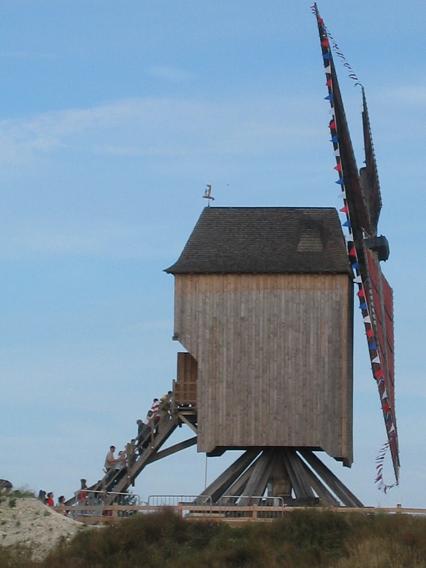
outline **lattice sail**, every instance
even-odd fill
[[[342,226],[347,228],[347,250],[352,269],[365,331],[373,376],[377,384],[396,479],[398,483],[400,467],[395,407],[394,371],[393,293],[392,289],[381,271],[380,260],[386,260],[389,254],[387,240],[383,237],[377,237],[377,224],[381,207],[380,189],[372,141],[370,125],[364,89],[363,90],[363,119],[366,166],[359,175],[351,140],[327,31],[316,4],[311,8],[317,19],[328,94],[325,98],[329,101],[331,109],[331,119],[329,125],[336,162],[335,168],[338,174],[337,183],[342,189],[343,207],[339,210],[346,216]]]

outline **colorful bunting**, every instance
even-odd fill
[[[378,486],[378,489],[386,494],[390,489],[399,484],[397,482],[391,485],[386,484],[383,480],[383,470],[384,460],[387,452],[389,448],[389,442],[386,442],[380,450],[376,458],[376,473],[375,482]],[[396,430],[393,423],[390,430],[389,428],[389,432]]]

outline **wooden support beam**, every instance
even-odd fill
[[[186,418],[182,413],[178,413],[177,415],[181,421],[187,425],[189,427],[190,427],[197,435],[198,431],[197,427]]]
[[[345,506],[354,507],[363,507],[362,503],[335,475],[312,451],[301,449],[300,452],[303,457],[317,474],[330,489],[341,501]]]
[[[275,454],[275,458],[270,480],[271,482],[271,496],[276,497],[280,497],[287,501],[291,496],[291,484],[288,473],[282,462],[281,452],[277,451]]]
[[[227,495],[239,497],[243,491],[253,471],[256,461],[253,461],[250,465],[244,472],[227,490]],[[221,503],[226,504],[234,503],[237,499],[225,499],[221,498]]]
[[[249,449],[234,462],[213,482],[202,492],[195,502],[202,502],[202,496],[211,496],[214,503],[222,495],[226,493],[228,489],[250,464],[255,459],[259,453],[259,449]]]
[[[334,507],[338,507],[340,504],[339,502],[333,495],[316,475],[301,458],[300,460],[300,464],[303,468],[306,476],[309,480],[311,486],[319,498],[322,503],[327,504]]]
[[[290,479],[290,482],[296,498],[301,498],[305,497],[302,487],[299,482],[298,476],[294,470],[288,456],[288,449],[283,449],[281,456],[282,461]]]
[[[269,450],[264,450],[255,464],[251,475],[240,497],[262,496],[264,492],[272,470],[273,452]],[[240,502],[246,502],[242,498]]]
[[[146,462],[146,466],[147,465],[165,457],[169,456],[177,452],[192,446],[197,443],[197,435],[191,438],[179,443],[173,445],[163,450],[158,452],[151,455]]]
[[[315,495],[312,489],[309,477],[306,474],[305,469],[301,464],[301,460],[300,458],[294,449],[290,449],[287,451],[287,455],[293,469],[300,485],[303,495],[306,498],[314,499]]]

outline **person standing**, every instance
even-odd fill
[[[58,499],[57,509],[58,511],[59,512],[66,516],[67,514],[65,502],[65,496],[61,495]]]
[[[88,490],[87,483],[86,479],[80,479],[81,487],[79,491],[78,490],[77,499],[79,504],[81,505],[86,504],[86,502],[88,498]]]
[[[115,468],[115,467],[119,460],[116,459],[114,455],[116,448],[114,445],[111,445],[109,450],[106,456],[104,465],[106,470],[108,471]]]

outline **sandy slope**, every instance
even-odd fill
[[[34,559],[43,558],[54,545],[62,538],[69,539],[85,526],[54,511],[34,498],[17,498],[15,507],[9,507],[10,497],[3,498],[0,504],[0,546],[7,546],[18,544],[29,545],[34,552]]]

